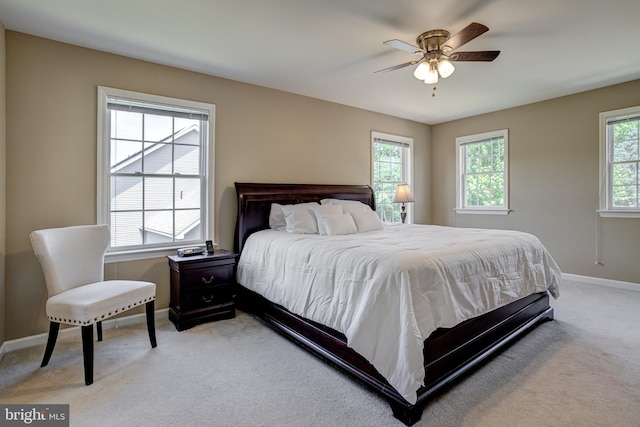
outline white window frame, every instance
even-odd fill
[[[640,121],[640,106],[626,108],[599,113],[599,189],[599,207],[598,212],[601,217],[628,218],[640,218],[640,208],[636,207],[625,208],[612,206],[612,199],[613,185],[612,180],[613,148],[612,141],[609,140],[608,123],[614,121],[623,120],[629,118],[638,118]]]
[[[459,137],[456,138],[456,205],[455,212],[458,214],[479,214],[506,215],[510,212],[509,205],[509,191],[508,138],[508,129],[504,129],[483,133]],[[504,185],[503,206],[479,206],[467,207],[465,202],[466,200],[465,188],[466,154],[465,146],[469,144],[478,143],[488,140],[501,137],[504,141]]]
[[[394,143],[406,147],[403,151],[403,172],[402,183],[408,184],[412,192],[414,192],[413,181],[413,138],[390,134],[376,131],[371,131],[371,186],[374,187],[374,164],[375,160],[374,155],[374,145],[377,140],[385,141],[390,143]],[[406,223],[413,223],[413,203],[406,203]],[[388,219],[380,218],[386,221]]]
[[[214,240],[214,197],[215,133],[215,105],[211,104],[130,91],[107,87],[98,86],[97,149],[97,224],[110,224],[110,170],[109,111],[107,105],[109,99],[113,98],[128,99],[166,106],[199,110],[207,113],[209,117],[207,129],[208,144],[201,148],[201,181],[200,186],[202,194],[200,207],[201,213],[202,241],[196,243],[204,246],[205,240]],[[147,246],[141,245],[124,248],[108,248],[105,258],[105,262],[116,262],[155,258],[175,254],[177,248],[186,246],[177,242],[172,244]],[[190,242],[188,246],[194,246],[194,242]]]

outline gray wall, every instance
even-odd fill
[[[6,100],[6,82],[5,66],[6,62],[5,43],[5,31],[4,27],[0,22],[0,346],[4,343],[5,339],[5,265],[6,243],[5,214],[6,216],[6,110],[5,106]]]
[[[436,224],[469,227],[517,229],[535,233],[548,248],[564,272],[568,273],[636,283],[640,283],[640,219],[597,218],[599,186],[599,112],[640,105],[640,80],[474,117],[432,126],[432,219]],[[510,207],[514,210],[507,216],[473,215],[455,215],[455,137],[509,128]],[[595,265],[598,227],[600,260],[602,265]]]
[[[372,112],[69,45],[0,29],[0,62],[7,63],[0,73],[0,186],[0,274],[0,314],[0,342],[46,332],[47,324],[44,309],[46,294],[42,274],[27,237],[33,229],[96,222],[96,87],[101,85],[216,104],[215,228],[219,244],[231,248],[236,211],[233,181],[242,181],[361,184],[370,182],[370,131],[375,130],[414,138],[415,222],[452,225],[520,229],[537,234],[551,251],[564,272],[640,283],[640,224],[638,219],[597,219],[595,212],[598,198],[598,112],[640,104],[640,80],[634,82],[462,120],[430,126]],[[507,216],[455,216],[455,137],[504,128],[510,129],[511,214]],[[106,277],[150,280],[158,283],[158,309],[169,306],[169,271],[165,258],[107,265]],[[600,227],[601,266],[595,266],[596,226]]]

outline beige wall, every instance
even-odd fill
[[[5,219],[6,215],[6,113],[6,109],[5,105],[6,97],[6,83],[5,60],[6,56],[5,43],[5,27],[0,23],[0,346],[5,342],[5,265],[6,243]]]
[[[0,342],[44,332],[48,324],[44,315],[46,294],[41,270],[31,250],[28,235],[33,229],[96,222],[96,87],[101,85],[216,104],[216,139],[215,206],[217,241],[224,247],[231,248],[236,211],[233,181],[328,183],[370,183],[370,130],[414,137],[416,222],[452,225],[518,229],[533,232],[547,245],[564,272],[640,283],[640,228],[638,219],[597,219],[595,213],[598,197],[598,112],[640,105],[640,80],[620,85],[448,123],[430,126],[332,103],[86,49],[9,31],[1,31],[6,40],[0,40],[0,155],[0,274],[0,299]],[[510,129],[511,214],[507,216],[455,216],[455,137],[504,128]],[[168,267],[164,258],[107,265],[107,277],[151,280],[158,284],[158,309],[169,305]],[[600,265],[595,265],[596,228],[600,226]],[[4,110],[6,87],[6,126]]]
[[[628,83],[433,126],[432,131],[432,219],[436,224],[470,227],[518,229],[535,233],[548,248],[564,272],[621,281],[640,283],[640,219],[625,219],[597,218],[599,161],[599,112],[640,105],[640,80]],[[514,211],[507,216],[469,215],[455,215],[455,137],[509,128],[510,207]],[[601,265],[596,265],[597,226],[600,228],[599,247]]]
[[[96,222],[96,109],[98,85],[206,102],[216,104],[216,146],[215,195],[217,240],[223,247],[232,248],[236,211],[234,181],[362,184],[370,182],[370,131],[375,130],[414,138],[415,176],[415,221],[430,222],[430,126],[332,103],[68,45],[13,32],[6,31],[7,88],[6,339],[14,339],[47,331],[47,322],[44,313],[46,294],[41,270],[32,252],[28,236],[34,229]],[[168,307],[169,297],[169,271],[165,258],[107,265],[107,277],[151,280],[157,283],[158,308]]]

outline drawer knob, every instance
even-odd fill
[[[208,280],[204,277],[201,278],[202,283],[206,284],[210,284],[213,283],[214,279],[214,278],[213,274]]]
[[[205,297],[207,296],[202,296],[202,301],[206,303],[210,303],[214,300],[214,296],[213,292],[209,298]]]

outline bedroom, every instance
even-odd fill
[[[640,104],[640,79],[571,95],[472,117],[432,125],[134,59],[10,31],[3,31],[6,68],[6,169],[2,179],[6,181],[5,207],[0,214],[6,228],[3,237],[4,250],[3,303],[0,309],[0,339],[1,343],[43,333],[47,323],[43,308],[46,297],[41,274],[27,237],[31,230],[44,227],[94,222],[96,213],[95,154],[95,91],[98,84],[189,99],[206,99],[216,105],[216,156],[215,187],[216,240],[223,248],[232,246],[235,221],[235,194],[232,182],[368,183],[370,179],[370,131],[375,130],[414,137],[414,194],[419,195],[414,206],[414,222],[527,230],[539,236],[552,253],[565,273],[636,284],[640,275],[637,257],[640,228],[636,219],[610,219],[600,221],[600,240],[596,235],[598,192],[598,113]],[[513,214],[503,217],[453,217],[455,187],[453,142],[457,136],[505,128],[519,137],[512,140],[510,156],[514,192],[511,196]],[[107,275],[145,279],[158,284],[158,308],[167,308],[169,296],[168,266],[164,258],[108,265]],[[596,240],[600,246],[602,265],[595,265]],[[552,137],[540,139],[540,129],[551,129]],[[33,126],[34,114],[42,122]]]

